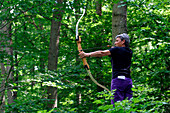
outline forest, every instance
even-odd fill
[[[0,3],[0,87],[0,113],[168,113],[170,110],[170,89],[169,85],[170,81],[170,61],[169,41],[170,31],[170,0],[1,0]],[[110,46],[114,46],[115,36],[121,33],[127,33],[130,38],[130,48],[133,52],[131,68],[130,67],[133,84],[133,97],[129,100],[126,99],[115,103],[115,107],[110,103],[113,97],[113,93],[99,86],[93,81],[89,75],[90,72],[92,77],[100,84],[110,90],[111,86],[112,72],[110,57],[106,56],[102,57],[87,57],[86,60],[90,68],[88,71],[84,68],[82,60],[79,56],[78,46],[76,40],[77,32],[81,39],[81,47],[84,52],[91,52],[101,50],[109,50]]]

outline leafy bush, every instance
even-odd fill
[[[156,97],[153,95],[148,95],[148,93],[154,91],[154,89],[152,88],[147,87],[143,85],[139,85],[133,88],[133,92],[134,96],[129,100],[125,99],[127,100],[120,101],[115,103],[115,108],[114,106],[109,104],[111,97],[111,95],[106,93],[107,92],[101,92],[97,95],[101,97],[102,94],[103,99],[97,100],[94,101],[95,104],[99,105],[97,109],[93,110],[91,110],[91,113],[100,113],[98,112],[107,113],[154,113],[163,113],[167,112],[166,106],[168,106],[169,105],[167,100],[157,100],[158,97]]]

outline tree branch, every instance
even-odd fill
[[[69,28],[67,24],[62,23],[62,25],[64,25],[67,29],[71,30],[72,33],[76,32],[72,29],[70,28]]]
[[[10,67],[6,80],[7,83],[8,81],[8,79],[12,70],[14,66],[18,65],[19,63],[25,55],[24,53],[21,58],[13,65]]]
[[[44,18],[51,21],[52,19],[48,17],[44,16],[40,13],[38,14],[40,15]]]
[[[35,7],[39,6],[47,2],[43,2],[39,4],[31,7],[32,8],[29,8],[16,16],[16,17],[11,20],[2,26],[0,29],[2,29],[7,25],[13,21],[18,17],[24,13],[25,13],[30,10],[34,8]]]
[[[155,72],[153,70],[148,67],[149,66],[144,65],[145,64],[141,62],[143,61],[139,62],[143,65],[142,66],[144,66],[144,67],[152,72]]]

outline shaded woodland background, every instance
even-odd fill
[[[0,90],[0,112],[12,113],[23,112],[23,113],[30,112],[44,113],[59,112],[99,113],[100,112],[113,113],[123,112],[130,113],[148,113],[153,112],[158,113],[165,113],[169,111],[169,76],[170,65],[169,60],[169,38],[170,34],[169,24],[170,6],[168,0],[81,0],[7,0],[1,0],[0,5],[0,71],[1,75],[0,80],[1,85]],[[87,73],[83,67],[81,59],[79,59],[75,37],[75,30],[76,24],[82,13],[82,7],[85,7],[86,12],[79,25],[79,34],[82,39],[82,46],[85,52],[109,49],[105,45],[112,45],[117,34],[125,32],[129,34],[131,42],[130,47],[133,51],[133,57],[132,61],[131,74],[133,81],[133,87],[134,95],[131,101],[125,100],[121,102],[117,102],[114,109],[110,103],[111,95],[92,82]],[[92,74],[97,81],[110,89],[111,75],[111,65],[109,56],[101,58],[87,58]]]

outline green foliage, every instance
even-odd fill
[[[168,83],[169,63],[169,58],[168,53],[169,55],[168,46],[168,39],[169,35],[168,28],[169,19],[167,15],[170,12],[166,9],[170,6],[168,6],[168,2],[161,2],[141,1],[136,1],[138,0],[128,3],[129,7],[128,12],[129,19],[128,17],[128,26],[129,34],[131,35],[132,41],[131,45],[133,48],[134,55],[133,56],[133,63],[132,68],[133,72],[132,73],[132,77],[139,82],[144,83],[150,85],[150,87],[154,87],[156,90],[151,93],[153,95],[158,96],[158,94],[161,99],[165,98],[169,98],[167,96]],[[166,95],[163,98],[162,95]]]
[[[96,113],[100,112],[105,113],[154,113],[166,112],[165,105],[168,105],[168,101],[166,101],[156,100],[159,98],[152,95],[149,96],[148,93],[153,91],[154,89],[151,88],[151,90],[148,86],[138,85],[134,87],[133,90],[134,95],[132,99],[128,100],[124,100],[120,102],[116,102],[113,108],[113,105],[110,105],[110,102],[111,96],[110,94],[107,94],[103,92],[98,93],[101,95],[99,96],[103,98],[104,99],[96,100],[93,102],[98,105],[99,105],[96,110],[91,110],[91,113]]]
[[[14,78],[5,83],[5,91],[6,100],[5,111],[46,113],[57,112],[89,112],[93,113],[103,112],[110,113],[127,112],[138,113],[165,112],[169,111],[169,70],[169,13],[169,2],[166,0],[125,0],[127,3],[127,26],[131,41],[131,48],[133,51],[133,55],[131,73],[134,85],[133,91],[134,97],[130,100],[123,100],[125,101],[115,103],[115,108],[110,103],[111,95],[106,92],[97,93],[102,90],[92,82],[83,68],[82,61],[78,58],[78,54],[75,39],[75,28],[77,20],[80,16],[82,7],[86,5],[86,12],[79,25],[79,33],[82,38],[82,45],[83,49],[93,48],[89,50],[85,50],[85,52],[95,51],[99,49],[94,47],[103,46],[111,44],[112,36],[112,5],[118,1],[105,0],[102,4],[102,15],[100,16],[96,14],[95,5],[95,1],[81,0],[77,2],[73,0],[65,1],[63,4],[64,14],[63,12],[62,24],[60,32],[59,53],[57,70],[53,71],[48,71],[48,54],[50,38],[51,24],[52,17],[54,10],[58,10],[60,5],[54,5],[55,1],[53,0],[19,0],[9,0],[1,2],[0,25],[1,30],[0,32],[1,37],[0,42],[0,62],[5,64],[5,66],[14,66]],[[111,74],[111,66],[109,57],[104,57],[102,58],[87,58],[92,74],[97,80],[100,83],[105,85],[108,89],[110,88]],[[48,95],[46,89],[49,85],[58,88],[58,107],[53,109],[47,108]],[[12,88],[13,93],[17,93],[17,97],[13,104],[8,104],[8,98],[7,91]],[[2,29],[10,23],[12,27],[10,32],[11,36],[8,36]],[[5,47],[10,47],[13,51],[13,55],[10,55],[5,52]],[[1,75],[0,83],[5,80],[8,73]],[[12,45],[7,44],[10,39],[12,41]],[[11,60],[10,65],[8,62],[9,58]],[[102,49],[109,49],[107,48],[99,48]]]

